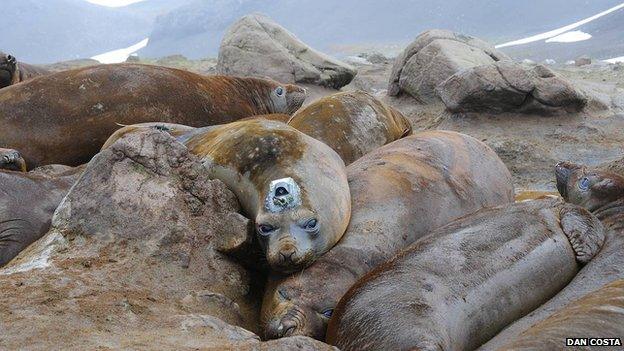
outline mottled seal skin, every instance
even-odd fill
[[[5,54],[0,52],[0,88],[2,88],[32,79],[36,77],[51,74],[51,72],[42,68],[27,64],[18,62],[14,56]]]
[[[26,172],[27,168],[26,167],[26,163],[22,156],[17,150],[0,148],[0,170],[6,170]]]
[[[512,176],[494,151],[478,140],[459,133],[443,131],[428,131],[409,136],[375,150],[347,167],[352,201],[352,217],[346,233],[335,247],[302,272],[286,277],[275,275],[270,277],[263,300],[261,316],[266,337],[273,338],[295,335],[305,335],[324,340],[328,319],[342,295],[362,276],[420,237],[453,220],[486,207],[513,202]]]
[[[185,71],[163,67],[134,64],[93,66],[56,73],[19,84],[0,90],[0,123],[4,127],[0,131],[0,147],[16,149],[22,154],[29,168],[55,163],[74,166],[88,162],[99,150],[109,136],[122,125],[128,125],[155,121],[180,124],[197,127],[226,123],[254,115],[274,113],[292,113],[300,107],[305,97],[305,91],[297,86],[280,84],[271,80],[217,76],[203,76]]]
[[[78,178],[81,172],[81,168],[77,168],[64,171],[54,175],[46,175],[46,171],[29,173],[6,171],[0,171],[0,267],[4,266],[20,252],[47,232],[49,228],[52,215],[63,198]]]
[[[297,111],[288,122],[289,125],[326,144],[336,151],[348,165],[374,149],[411,134],[412,130],[410,122],[397,110],[387,105],[370,94],[361,91],[343,92],[324,97]]]
[[[222,180],[236,195],[248,217],[255,221],[257,236],[271,270],[289,273],[300,270],[309,265],[335,245],[342,236],[349,222],[351,205],[345,166],[339,156],[328,146],[280,122],[259,119],[235,122],[190,133],[179,139],[194,154],[200,157],[208,167],[211,177]],[[275,211],[270,208],[278,191],[270,192],[271,182],[290,177],[300,188],[298,197],[295,191],[289,190],[289,206]]]
[[[568,162],[561,162],[555,168],[558,189],[566,201],[585,206],[590,209],[595,216],[600,219],[605,228],[605,241],[601,250],[575,277],[566,287],[550,300],[526,316],[514,322],[480,348],[482,350],[497,350],[508,342],[533,325],[547,318],[571,302],[615,280],[624,279],[624,194],[624,178],[620,175],[613,173],[613,169],[597,168],[591,168]]]
[[[554,199],[545,199],[485,209],[454,222],[421,239],[358,281],[341,299],[328,326],[327,341],[344,351],[359,350],[472,350],[488,340],[504,327],[539,306],[560,291],[577,273],[582,263],[588,262],[599,250],[604,238],[604,229],[600,221],[585,209]]]
[[[624,280],[617,280],[569,304],[546,319],[530,328],[501,348],[500,351],[521,350],[547,351],[572,349],[566,346],[566,338],[574,337],[591,338],[618,338],[621,348],[624,336]],[[575,346],[574,350],[588,350],[596,348],[588,346],[583,347]]]

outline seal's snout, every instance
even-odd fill
[[[280,263],[285,265],[289,265],[293,263],[293,257],[296,253],[296,249],[293,247],[289,247],[285,249],[284,249],[279,252],[280,259]]]
[[[275,319],[270,322],[265,332],[267,339],[276,339],[294,335],[297,327],[295,322],[289,319],[283,318],[285,319]]]

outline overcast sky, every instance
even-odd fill
[[[145,1],[146,0],[85,0],[89,2],[100,5],[112,7],[117,7],[126,6],[130,4],[138,2]],[[174,1],[176,0],[171,0]]]

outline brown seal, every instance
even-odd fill
[[[497,350],[509,341],[538,322],[542,321],[561,309],[571,301],[578,299],[612,281],[624,278],[624,176],[612,172],[614,168],[604,167],[591,168],[569,162],[561,162],[555,166],[555,173],[557,180],[557,187],[565,200],[592,209],[592,213],[601,220],[605,228],[605,242],[601,250],[575,277],[567,286],[554,297],[527,316],[516,321],[485,344],[481,350]]]
[[[21,155],[17,150],[0,148],[0,169],[4,170],[8,170],[26,172],[27,169],[25,160],[23,159]]]
[[[483,143],[467,135],[444,131],[428,131],[406,137],[371,152],[347,167],[352,201],[352,217],[346,233],[336,246],[303,271],[288,277],[272,275],[267,286],[262,307],[262,321],[266,336],[272,338],[294,335],[308,335],[323,341],[329,316],[341,297],[359,278],[409,244],[437,227],[487,206],[492,206],[513,202],[513,189],[511,175],[496,153]]]
[[[20,252],[47,232],[54,212],[63,198],[80,175],[81,169],[77,168],[64,171],[54,175],[45,175],[45,171],[29,173],[6,171],[0,171],[0,267],[4,266]]]
[[[520,318],[539,306],[560,291],[577,273],[582,263],[588,262],[599,251],[604,239],[604,229],[600,221],[585,209],[556,199],[544,199],[485,209],[450,224],[421,239],[358,281],[341,299],[328,326],[327,341],[344,351],[359,350],[473,350],[488,340],[508,324]]]
[[[309,265],[335,245],[342,236],[349,222],[350,214],[350,196],[344,163],[334,151],[324,144],[280,122],[259,119],[234,122],[225,125],[199,129],[179,138],[192,153],[200,157],[208,168],[211,177],[222,180],[236,195],[248,217],[255,221],[257,236],[268,263],[273,270],[287,273],[299,270]]]
[[[32,79],[36,77],[50,74],[51,72],[45,69],[35,66],[19,62],[18,62],[14,56],[5,54],[0,52],[0,88],[4,88],[12,85]]]
[[[108,137],[120,127],[116,123],[128,125],[155,121],[180,124],[197,127],[225,123],[254,115],[274,113],[292,113],[300,107],[305,97],[305,90],[292,85],[282,85],[271,80],[217,76],[204,76],[181,70],[155,66],[132,64],[100,65],[56,73],[0,90],[0,123],[4,127],[0,131],[0,147],[16,149],[21,153],[30,168],[53,163],[76,165],[85,163],[98,152]]]
[[[519,350],[546,351],[572,349],[590,349],[601,346],[609,346],[622,348],[624,335],[624,280],[617,280],[573,302],[543,321],[533,326],[498,350],[504,351]],[[595,339],[591,340],[585,340],[570,344],[566,343],[568,338]],[[588,343],[583,345],[583,341]]]
[[[379,147],[411,134],[412,130],[410,122],[397,110],[387,105],[370,94],[362,91],[342,92],[324,97],[297,111],[288,122],[289,125],[320,141],[324,142],[338,153],[347,165],[373,150]]]

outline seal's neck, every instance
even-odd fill
[[[608,229],[620,231],[624,231],[624,198],[622,198],[601,207],[594,211],[594,215],[601,220],[601,221]]]

